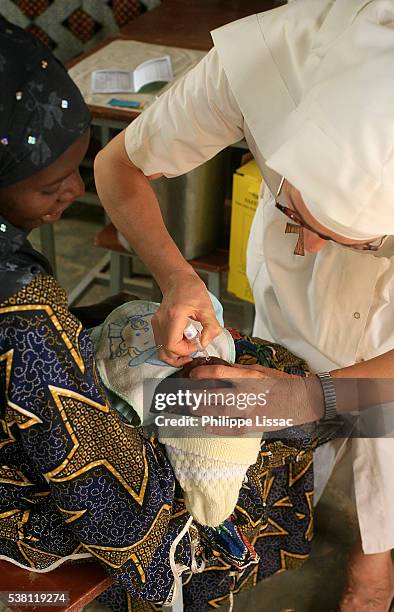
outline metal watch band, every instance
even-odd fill
[[[322,387],[325,409],[324,419],[330,419],[334,418],[337,414],[337,406],[335,386],[333,381],[329,372],[316,373]]]

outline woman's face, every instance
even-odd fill
[[[84,194],[85,188],[79,173],[79,166],[86,153],[89,144],[90,130],[88,130],[77,139],[54,163],[28,178],[7,187],[0,188],[0,213],[11,223],[17,227],[28,230],[38,227],[45,223],[54,223],[59,220],[64,210],[77,198]]]

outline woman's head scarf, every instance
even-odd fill
[[[32,175],[51,164],[58,158],[88,129],[90,122],[90,114],[80,92],[61,64],[44,45],[29,33],[0,17],[0,187],[4,187],[15,183]]]

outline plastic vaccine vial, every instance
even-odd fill
[[[208,361],[210,357],[206,349],[202,347],[200,339],[200,333],[196,327],[194,326],[192,320],[184,330],[184,337],[188,340],[194,343],[197,350],[196,355],[198,357],[205,357]]]

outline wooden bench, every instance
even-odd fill
[[[113,225],[109,224],[97,233],[95,239],[95,245],[106,250],[106,254],[98,263],[78,284],[69,294],[69,302],[70,306],[76,305],[86,292],[95,284],[109,286],[111,295],[117,294],[124,290],[130,291],[138,294],[139,289],[145,292],[145,297],[154,301],[161,301],[161,293],[154,279],[130,274],[132,267],[132,259],[137,257],[119,242],[117,230]],[[228,251],[224,249],[217,249],[211,253],[189,261],[199,275],[206,278],[206,283],[209,290],[220,300],[221,275],[228,271]]]
[[[50,612],[77,612],[91,602],[111,585],[112,580],[101,566],[96,562],[80,562],[72,564],[65,564],[49,572],[41,573],[23,569],[7,561],[0,560],[0,591],[25,592],[53,592],[64,592],[69,594],[69,602],[49,607]],[[42,610],[44,606],[38,603],[27,606],[16,603],[6,605],[4,601],[0,604],[2,610],[2,603],[12,610],[18,612],[30,612]]]
[[[109,224],[97,233],[95,239],[95,245],[99,247],[107,249],[110,253],[110,279],[111,293],[116,294],[124,289],[124,278],[126,274],[124,263],[125,258],[129,258],[133,257],[133,253],[129,251],[123,246],[119,240],[117,230],[113,224]],[[228,251],[223,249],[218,249],[208,254],[188,261],[199,275],[206,275],[208,289],[220,300],[220,295],[221,275],[228,270]]]
[[[101,594],[112,584],[112,580],[105,571],[96,561],[72,563],[65,564],[49,572],[41,573],[23,569],[9,562],[0,559],[0,591],[25,593],[34,592],[38,594],[46,592],[68,593],[68,602],[57,605],[45,606],[51,612],[79,612]],[[13,612],[33,612],[41,610],[45,607],[39,603],[28,606],[16,603],[10,604],[5,604],[4,599],[0,599],[0,611],[9,609]],[[170,606],[163,606],[163,612],[183,612],[183,595],[181,586],[176,603]]]

